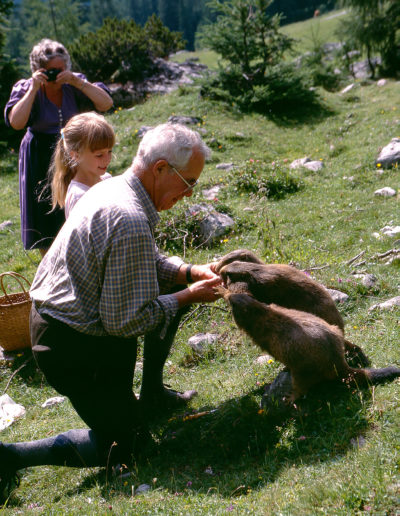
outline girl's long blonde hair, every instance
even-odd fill
[[[76,174],[79,161],[72,157],[72,151],[78,155],[87,148],[92,152],[100,149],[111,148],[115,145],[115,134],[111,125],[107,122],[103,116],[93,112],[88,112],[72,117],[61,132],[61,137],[58,142],[54,151],[50,168],[52,199],[52,206],[53,210],[58,204],[61,208],[65,206],[65,200],[69,184]]]

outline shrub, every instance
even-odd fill
[[[312,83],[309,75],[300,70],[296,70],[292,65],[280,64],[267,69],[264,76],[250,82],[250,80],[241,73],[239,66],[232,65],[224,69],[220,68],[218,75],[210,75],[202,82],[201,95],[212,100],[221,100],[230,103],[236,103],[242,111],[256,110],[262,113],[267,113],[273,111],[281,111],[296,108],[302,104],[316,104],[318,95],[311,88]]]
[[[154,13],[147,21],[144,26],[144,30],[148,43],[150,53],[155,57],[160,57],[164,58],[169,56],[172,53],[176,52],[185,48],[186,43],[182,38],[182,33],[171,31],[164,25],[159,17]]]
[[[4,107],[9,98],[13,84],[17,81],[20,75],[19,71],[14,61],[4,56],[0,57],[0,74],[1,78],[0,85],[0,105]],[[8,147],[12,147],[17,148],[24,133],[23,131],[16,131],[7,127],[5,124],[3,116],[0,120],[0,153]]]
[[[161,20],[154,15],[148,21],[143,28],[131,20],[120,20],[112,18],[105,19],[102,27],[95,32],[91,32],[83,35],[70,46],[70,53],[75,65],[86,74],[91,81],[98,80],[108,82],[117,80],[121,82],[140,80],[154,70],[153,57],[164,57],[170,53],[184,47],[184,43],[181,37],[180,33],[172,32],[162,24]]]
[[[248,160],[244,166],[230,173],[229,178],[230,185],[236,190],[240,192],[253,193],[260,196],[277,199],[283,198],[286,194],[296,192],[303,186],[303,182],[297,177],[290,175],[288,170],[275,163],[269,164],[256,160]]]

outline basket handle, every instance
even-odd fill
[[[30,283],[25,277],[18,273],[10,271],[8,271],[0,274],[0,286],[7,300],[8,296],[3,282],[5,277],[7,276],[11,276],[13,278],[18,282],[24,293],[27,293],[21,279],[25,281],[29,286],[30,288]]]

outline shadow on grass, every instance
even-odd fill
[[[317,125],[325,121],[329,117],[333,116],[336,114],[334,110],[320,102],[315,102],[310,104],[289,104],[276,109],[275,110],[264,114],[278,126],[283,127],[305,126],[310,125],[310,126]]]
[[[280,472],[290,467],[332,461],[336,460],[357,444],[357,439],[369,426],[367,415],[370,397],[370,390],[358,391],[343,385],[323,385],[300,401],[296,409],[286,416],[272,418],[259,410],[260,391],[256,390],[244,396],[229,400],[217,407],[202,407],[204,411],[209,413],[196,419],[186,419],[185,415],[178,415],[167,420],[158,421],[152,430],[159,433],[159,443],[154,453],[143,460],[137,462],[134,475],[127,482],[115,481],[111,484],[106,484],[105,472],[87,479],[80,488],[88,488],[95,483],[103,484],[102,495],[107,499],[124,494],[131,496],[132,485],[149,484],[152,478],[157,478],[157,483],[152,487],[166,489],[170,496],[188,495],[192,492],[206,494],[218,494],[223,498],[229,498],[260,489],[279,478]]]

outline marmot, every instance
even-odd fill
[[[283,264],[264,264],[253,252],[243,249],[239,249],[224,256],[218,263],[215,269],[221,276],[225,285],[231,293],[249,293],[258,301],[268,304],[272,303],[287,308],[299,310],[313,314],[321,318],[330,324],[338,327],[344,336],[344,322],[328,290],[303,272],[291,266]],[[348,360],[354,360],[357,365],[368,366],[370,361],[360,347],[345,339],[344,344]]]
[[[360,386],[381,383],[392,380],[400,376],[400,369],[392,366],[381,369],[356,369],[349,366],[345,360],[343,333],[338,326],[330,324],[321,318],[309,313],[293,309],[284,308],[275,304],[267,304],[259,302],[250,295],[243,293],[233,293],[222,287],[217,287],[218,291],[231,306],[233,315],[238,327],[242,329],[251,337],[253,341],[279,361],[286,365],[290,371],[292,379],[292,393],[289,401],[293,401],[302,395],[306,394],[310,387],[322,381],[340,379],[353,382]]]

